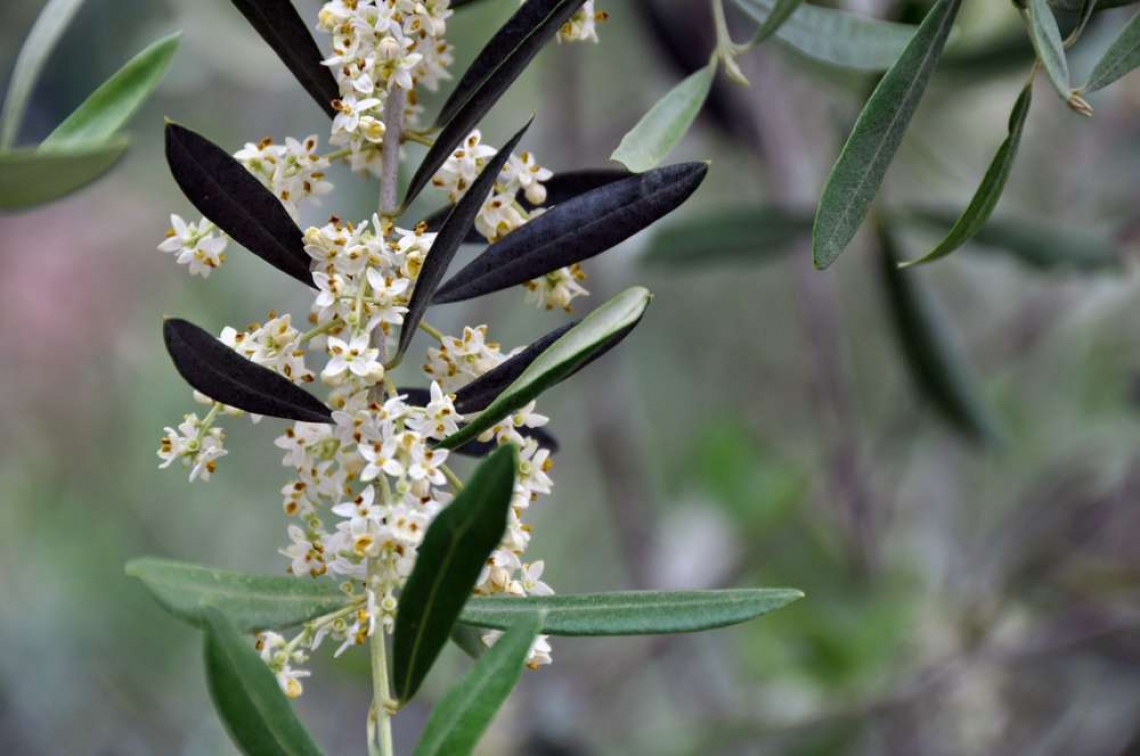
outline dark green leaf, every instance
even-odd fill
[[[70,147],[106,141],[112,137],[131,117],[161,81],[178,47],[180,34],[176,32],[153,43],[129,61],[97,89],[41,143],[41,149]]]
[[[275,267],[309,286],[313,286],[309,255],[304,251],[303,234],[278,199],[238,162],[222,149],[197,133],[173,123],[166,125],[166,156],[172,174],[184,194],[201,213],[240,244]]]
[[[899,271],[898,264],[901,259],[890,231],[884,223],[879,225],[880,252],[879,268],[891,317],[897,333],[903,358],[918,389],[940,414],[962,434],[973,440],[986,442],[996,439],[995,427],[981,399],[979,390],[963,359],[951,341],[946,324],[916,279],[916,273]]]
[[[883,71],[891,66],[914,36],[917,27],[882,21],[856,14],[816,5],[803,4],[774,32],[778,40],[809,58],[845,68],[869,71]],[[736,0],[736,5],[755,20],[765,25],[771,17],[776,6],[776,0]]]
[[[742,208],[725,210],[712,215],[685,220],[666,227],[653,238],[645,257],[646,262],[657,264],[705,266],[727,263],[756,264],[774,260],[790,251],[794,244],[811,236],[812,216],[810,212],[796,211],[774,206],[764,206],[759,208]]]
[[[967,208],[944,239],[924,257],[902,264],[903,268],[933,261],[949,255],[973,238],[989,220],[1000,199],[1012,169],[1023,133],[1031,102],[1033,84],[1031,80],[1019,96],[1009,119],[1008,136],[1000,147]]]
[[[27,108],[27,104],[41,71],[57,42],[84,0],[48,0],[37,17],[17,56],[0,117],[0,149],[6,150],[14,145]]]
[[[410,182],[403,204],[406,208],[418,195],[456,147],[482,119],[525,69],[544,45],[554,37],[562,26],[578,9],[585,0],[528,0],[496,34],[480,53],[460,81],[450,99],[445,104],[437,123],[442,129]]]
[[[444,448],[457,448],[476,438],[508,414],[525,405],[547,389],[567,378],[629,333],[640,320],[651,299],[650,293],[642,287],[633,287],[618,295],[591,313],[539,355],[512,383],[506,387],[484,411],[467,425],[441,442]]]
[[[393,641],[394,663],[394,693],[399,701],[406,702],[413,697],[446,642],[463,606],[469,599],[487,559],[500,542],[505,530],[513,491],[517,449],[511,444],[495,451],[475,472],[467,484],[431,524],[419,549],[415,565],[401,596]]]
[[[542,619],[538,612],[527,616],[522,616],[479,660],[457,685],[453,687],[433,709],[415,752],[415,756],[458,756],[471,753],[521,675],[530,649],[541,627]]]
[[[546,198],[541,206],[546,207],[558,204],[581,194],[631,176],[628,171],[617,169],[587,169],[585,170],[560,172],[544,183]],[[442,223],[451,212],[451,205],[440,208],[425,217],[421,222],[426,224],[429,231],[437,231]],[[485,243],[486,239],[476,231],[471,231],[463,242],[467,244],[476,244]],[[528,211],[537,207],[520,194],[519,201]]]
[[[107,142],[89,145],[76,145],[66,149],[41,150],[26,148],[0,153],[0,209],[24,208],[52,201],[72,194],[98,178],[115,165],[125,152],[128,142],[124,136]]]
[[[315,423],[331,423],[331,412],[322,402],[281,375],[244,357],[199,327],[187,321],[173,318],[165,321],[163,332],[167,349],[178,372],[194,388],[215,401],[256,414]]]
[[[1025,264],[1042,271],[1059,270],[1081,270],[1088,271],[1119,270],[1123,264],[1123,252],[1116,245],[1098,235],[1074,231],[1068,228],[1044,225],[1039,222],[993,217],[972,238],[974,248],[1008,253]],[[943,230],[952,226],[956,221],[955,213],[933,209],[907,209],[897,216],[900,221],[915,222]]]
[[[234,744],[247,756],[313,755],[321,753],[296,715],[271,670],[255,651],[248,639],[242,635],[216,607],[205,607],[202,611],[205,638],[204,651],[207,682],[214,705]]]
[[[461,301],[518,285],[602,253],[647,227],[682,204],[704,180],[709,166],[704,163],[684,163],[660,168],[611,183],[563,202],[512,232],[491,246],[437,290],[434,303]]]
[[[687,133],[701,109],[710,91],[720,59],[714,57],[705,67],[687,77],[656,103],[623,138],[610,158],[634,172],[640,173],[653,168],[671,152]]]
[[[333,612],[348,605],[349,599],[336,585],[327,581],[318,581],[306,576],[268,576],[237,573],[164,559],[143,558],[129,561],[126,567],[126,574],[140,579],[158,603],[176,617],[196,626],[202,623],[202,606],[206,604],[217,608],[242,632],[280,629],[295,626],[314,618]]]
[[[1140,65],[1140,13],[1131,19],[1096,65],[1083,91],[1092,92],[1103,88],[1116,81]]]
[[[865,106],[827,181],[816,215],[813,231],[813,256],[816,267],[822,269],[829,267],[851,241],[869,212],[875,197],[934,71],[961,4],[961,0],[940,0],[924,19],[917,32],[898,60],[884,76]]]
[[[460,618],[461,623],[503,630],[538,610],[546,613],[541,630],[545,634],[569,636],[600,636],[686,633],[719,628],[747,621],[780,608],[803,597],[801,590],[782,589],[739,589],[696,591],[643,591],[590,594],[563,594],[539,597],[476,597],[469,601]]]
[[[511,74],[510,81],[516,78],[540,49],[582,5],[582,0],[537,0],[533,3],[527,0],[494,35],[465,72],[442,107],[436,122],[437,127],[445,126],[454,119],[462,107],[476,97],[477,93],[494,77]]]
[[[337,115],[332,103],[340,97],[339,87],[329,68],[321,63],[324,57],[308,30],[308,25],[297,12],[290,0],[232,0],[234,5],[274,51],[319,106],[331,117]]]
[[[398,361],[406,351],[447,269],[459,248],[474,227],[475,220],[491,191],[509,157],[531,124],[532,118],[488,161],[475,181],[444,220],[418,275],[400,333],[396,360]]]

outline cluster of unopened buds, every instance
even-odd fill
[[[377,214],[357,224],[334,217],[303,232],[316,294],[303,332],[288,315],[270,314],[265,322],[221,331],[220,340],[244,357],[300,385],[320,380],[331,389],[326,403],[333,409],[333,424],[296,422],[275,441],[294,477],[281,489],[289,543],[281,552],[289,561],[288,572],[306,579],[337,579],[354,600],[348,608],[312,621],[292,640],[268,631],[259,637],[258,648],[288,696],[300,695],[306,657],[329,636],[341,642],[337,653],[366,642],[378,626],[391,633],[400,589],[412,570],[420,541],[435,515],[448,504],[461,484],[447,465],[449,452],[433,444],[456,431],[463,420],[453,402],[455,391],[512,356],[487,339],[487,326],[465,328],[461,337],[449,337],[424,324],[436,339],[421,367],[431,382],[429,390],[397,390],[385,370],[423,263],[436,236],[423,224],[408,230]],[[354,171],[380,171],[386,102],[398,88],[403,92],[405,133],[412,135],[420,113],[414,97],[416,86],[435,89],[451,62],[451,46],[443,39],[450,11],[448,0],[333,0],[322,7],[317,28],[330,35],[332,54],[325,60],[340,88],[329,142],[340,150],[321,156],[317,137],[248,143],[233,156],[298,219],[303,203],[333,191],[326,174],[333,161],[346,160]],[[541,579],[544,563],[523,561],[532,534],[522,519],[533,501],[552,490],[550,452],[528,433],[548,422],[530,403],[482,434],[478,441],[518,445],[517,476],[508,529],[479,578],[476,594],[545,595],[552,591]],[[489,241],[497,241],[540,213],[551,172],[525,152],[509,156],[476,219],[476,229]],[[177,428],[167,428],[158,452],[164,468],[180,461],[192,480],[208,480],[226,451],[219,416],[244,414],[196,393],[210,408],[203,418],[189,414]],[[204,219],[192,224],[173,214],[167,238],[158,247],[204,278],[224,262],[228,237]],[[431,182],[455,204],[497,152],[475,130],[445,162]],[[568,309],[575,298],[587,294],[577,264],[528,283],[527,299],[542,307]],[[559,32],[563,40],[596,40],[595,22],[605,17],[588,2]],[[550,663],[550,646],[540,635],[527,662],[532,666]],[[310,369],[306,358],[325,353],[323,369]],[[483,638],[490,645],[499,634],[490,631]]]

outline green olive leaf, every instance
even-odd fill
[[[520,597],[475,597],[468,602],[460,617],[460,623],[486,628],[505,629],[536,612],[545,613],[540,632],[559,636],[608,636],[689,633],[725,627],[747,621],[783,607],[803,597],[803,592],[794,589],[776,588],[772,589],[737,589],[694,591],[641,591]]]
[[[542,625],[542,617],[537,611],[520,617],[479,659],[469,672],[435,705],[425,726],[423,735],[414,752],[415,756],[448,756],[471,753],[522,674],[529,651]]]
[[[499,448],[486,459],[454,499],[431,523],[418,550],[415,565],[401,595],[393,639],[393,689],[398,700],[404,703],[413,697],[445,644],[464,605],[470,597],[488,557],[499,544],[505,531],[513,493],[517,448],[509,444]]]
[[[202,605],[209,605],[221,610],[239,631],[245,632],[288,628],[348,606],[350,599],[331,581],[317,581],[308,576],[273,576],[238,573],[160,558],[139,558],[126,563],[126,574],[139,579],[159,604],[177,618],[196,626],[202,624]]]
[[[0,209],[18,209],[45,203],[70,195],[100,177],[115,165],[123,155],[128,145],[126,137],[121,137],[93,144],[79,144],[63,149],[45,149],[23,148],[0,153]]]
[[[915,35],[897,61],[883,77],[863,109],[828,179],[818,207],[813,230],[813,256],[815,265],[819,270],[829,267],[848,245],[865,219],[937,64],[961,4],[961,0],[940,0],[926,16]]]
[[[1140,13],[1130,20],[1095,66],[1088,82],[1082,89],[1086,92],[1093,92],[1110,85],[1130,72],[1140,65]]]
[[[1031,104],[1033,84],[1031,80],[1022,91],[1015,104],[1009,120],[1008,136],[1000,147],[967,208],[944,239],[930,252],[922,258],[902,263],[901,268],[927,263],[947,256],[965,244],[979,232],[992,215],[1001,197],[1013,167]]]
[[[1038,59],[1061,98],[1069,103],[1073,102],[1074,93],[1070,80],[1070,73],[1063,41],[1054,14],[1046,0],[1028,0],[1025,10],[1026,22]]]
[[[1030,267],[1044,272],[1073,270],[1090,272],[1119,270],[1123,265],[1123,250],[1104,235],[1075,230],[1065,227],[1044,225],[1039,222],[1005,217],[993,217],[973,235],[970,246],[980,251],[1004,253]],[[892,218],[902,223],[925,226],[941,230],[949,228],[958,220],[954,212],[933,208],[907,208],[892,214]]]
[[[206,606],[201,613],[205,633],[204,654],[208,688],[218,714],[235,745],[245,754],[252,756],[318,756],[321,752],[297,717],[273,673],[253,648],[249,638],[242,635],[218,608]]]
[[[709,93],[718,67],[718,61],[715,57],[703,68],[690,75],[659,100],[623,138],[611,158],[633,172],[639,173],[652,169],[667,156],[683,138],[693,124]]]
[[[766,18],[756,31],[748,44],[753,47],[762,43],[778,31],[799,8],[804,0],[775,0],[774,6]]]
[[[112,137],[129,119],[159,84],[168,68],[179,45],[180,33],[175,33],[156,41],[135,56],[98,88],[41,143],[41,149],[56,149],[106,141]]]
[[[864,71],[884,71],[893,64],[913,38],[917,30],[914,26],[883,21],[852,13],[816,5],[804,4],[793,10],[792,14],[781,22],[773,33],[782,44],[811,59],[841,67]],[[761,24],[761,30],[773,19],[779,20],[777,14],[777,0],[735,0],[736,5],[752,18]]]
[[[641,287],[633,287],[616,296],[592,312],[548,347],[476,417],[454,434],[444,439],[440,444],[445,448],[456,448],[476,438],[508,414],[525,405],[547,389],[567,378],[603,351],[625,336],[639,322],[651,300],[649,291]]]
[[[82,4],[84,0],[48,0],[31,28],[17,57],[0,116],[0,149],[8,149],[14,145],[27,108],[28,102],[43,67],[59,39]]]

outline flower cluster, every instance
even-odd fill
[[[294,422],[275,442],[292,474],[281,490],[289,542],[279,551],[287,560],[287,571],[301,579],[338,580],[351,598],[346,608],[309,622],[291,641],[270,631],[259,636],[258,649],[288,696],[300,696],[308,655],[330,636],[340,643],[337,653],[366,642],[378,628],[392,632],[401,589],[414,567],[418,549],[431,521],[452,501],[459,481],[449,468],[450,454],[437,443],[457,431],[465,419],[455,408],[454,393],[514,355],[488,339],[487,326],[465,327],[460,337],[446,336],[424,322],[420,326],[436,339],[421,365],[429,390],[397,389],[387,371],[416,283],[436,236],[424,222],[409,230],[378,214],[357,224],[335,217],[302,233],[315,293],[303,331],[288,314],[269,313],[264,323],[222,330],[220,341],[247,359],[298,384],[325,383],[332,423]],[[330,0],[320,10],[317,27],[331,36],[332,53],[324,62],[333,73],[340,91],[329,142],[340,150],[319,155],[317,137],[248,143],[233,156],[298,219],[302,203],[332,191],[325,174],[333,161],[347,160],[353,170],[377,172],[381,164],[387,102],[396,95],[406,104],[398,117],[414,128],[418,114],[414,90],[421,85],[434,89],[447,74],[452,48],[443,38],[450,13],[448,0]],[[479,436],[481,444],[515,444],[519,451],[508,529],[477,580],[476,594],[547,595],[552,591],[542,580],[543,561],[525,561],[532,533],[524,518],[532,503],[552,491],[550,451],[539,443],[547,420],[531,402]],[[541,213],[552,174],[529,151],[509,156],[476,220],[476,228],[490,243],[505,237]],[[167,428],[158,452],[164,468],[179,460],[192,479],[208,480],[225,451],[219,416],[245,414],[196,392],[195,398],[212,406],[204,418],[188,414],[177,429]],[[205,276],[222,263],[228,238],[205,219],[192,224],[175,215],[161,251],[174,253],[192,274]],[[475,130],[445,162],[431,182],[453,203],[462,198],[497,151]],[[547,308],[566,308],[585,292],[582,271],[574,265],[527,284],[527,299]],[[563,40],[596,39],[595,23],[605,18],[588,1],[558,33]],[[533,668],[550,662],[550,645],[540,635],[527,661]],[[309,366],[315,355],[323,356],[323,367]],[[484,642],[492,644],[499,633],[487,633]]]
[[[331,36],[332,53],[324,62],[333,73],[341,95],[333,104],[336,112],[330,144],[350,148],[353,169],[380,172],[380,150],[386,131],[383,115],[387,99],[395,88],[409,93],[402,116],[409,126],[417,123],[419,112],[414,95],[415,88],[421,85],[434,92],[441,80],[449,77],[447,70],[452,61],[451,46],[444,39],[447,19],[452,15],[448,0],[334,0],[321,7],[318,28]]]

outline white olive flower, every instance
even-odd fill
[[[206,278],[215,269],[221,266],[226,258],[224,253],[228,240],[226,236],[215,234],[216,228],[208,220],[203,219],[197,223],[187,223],[178,214],[172,214],[170,218],[171,226],[164,241],[156,247],[160,251],[175,254],[177,263],[181,265],[187,265],[189,273]]]

